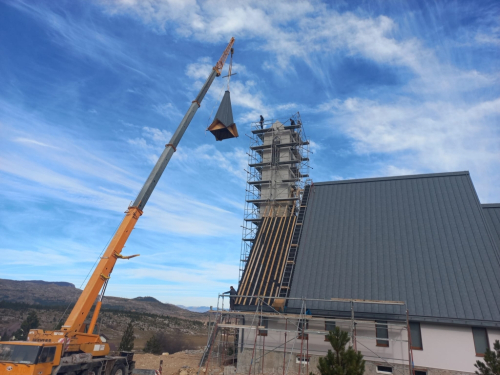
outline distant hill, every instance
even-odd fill
[[[49,284],[54,284],[60,286],[64,286],[76,288],[74,284],[67,282],[50,282],[39,280],[27,280],[27,282],[35,283],[44,285]]]
[[[183,309],[185,309],[193,312],[204,313],[210,310],[210,307],[206,306],[189,306],[187,307],[183,305],[175,305]]]
[[[31,281],[19,281],[4,279],[0,279],[0,301],[2,301],[31,304],[43,306],[65,306],[75,303],[82,291],[70,283],[64,282],[47,282],[39,280]],[[189,319],[201,320],[203,321],[207,319],[206,315],[170,304],[161,302],[154,298],[149,296],[130,299],[109,296],[105,296],[103,300],[103,308],[135,312],[140,312],[153,314],[174,316]]]
[[[132,300],[134,300],[139,301],[146,302],[161,303],[159,304],[163,303],[153,297],[147,296],[145,297],[137,297]]]

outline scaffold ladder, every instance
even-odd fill
[[[220,329],[219,324],[224,321],[223,320],[222,313],[218,313],[216,318],[212,327],[211,326],[211,330],[208,341],[199,364],[199,368],[200,368],[205,365],[206,362],[210,355],[213,346]]]
[[[297,254],[301,236],[309,197],[311,190],[311,184],[306,184],[302,197],[292,238],[282,279],[280,287],[279,296],[280,298],[284,298],[288,297],[289,291],[291,284]]]

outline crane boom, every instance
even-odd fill
[[[159,159],[132,205],[125,211],[125,216],[94,271],[92,275],[61,330],[66,333],[81,332],[82,326],[101,290],[109,278],[117,259],[122,257],[121,252],[137,221],[142,214],[144,208],[154,189],[197,110],[216,76],[219,76],[225,61],[236,39],[232,38],[221,57],[214,67],[200,91],[177,128],[170,141],[166,146]],[[100,300],[96,307],[89,332],[91,335],[99,312]]]

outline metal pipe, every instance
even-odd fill
[[[102,302],[100,299],[96,304],[96,305],[93,316],[92,317],[91,322],[89,326],[88,333],[93,334],[94,329],[97,321],[102,304]]]

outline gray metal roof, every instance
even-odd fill
[[[407,303],[410,315],[413,320],[496,326],[500,326],[500,256],[486,223],[486,218],[468,172],[448,173],[315,183],[310,194],[290,294],[291,298],[346,298],[403,301]],[[314,313],[337,315],[348,314],[350,306],[346,303],[311,301],[306,306]],[[390,318],[401,312],[397,306],[355,305],[356,313],[368,317]],[[287,303],[290,312],[301,308],[300,300]]]
[[[214,121],[219,120],[224,126],[229,127],[229,126],[234,124],[232,109],[230,98],[230,93],[229,91],[225,91],[224,95],[218,110],[214,119]]]
[[[482,205],[486,218],[490,232],[497,246],[497,248],[500,252],[500,203],[495,204],[484,204]]]

